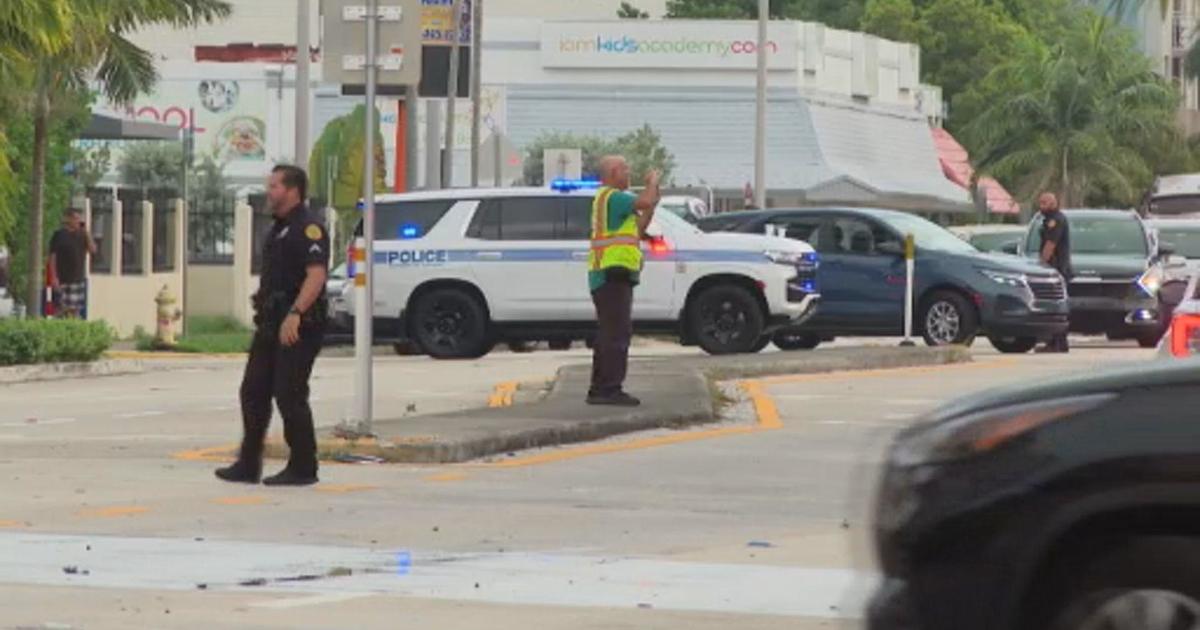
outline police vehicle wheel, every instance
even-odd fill
[[[978,318],[974,308],[964,296],[950,291],[938,291],[927,298],[922,305],[918,322],[920,324],[924,339],[929,346],[961,345],[969,345],[973,342],[978,330]]]
[[[704,290],[695,299],[689,310],[689,323],[700,347],[707,353],[717,355],[753,352],[755,346],[763,336],[764,316],[757,300],[748,290],[736,285],[717,285]]]
[[[451,359],[478,358],[488,353],[493,345],[488,336],[488,318],[483,307],[475,297],[459,289],[438,289],[421,296],[413,308],[413,336],[427,354],[436,359]]]
[[[785,351],[806,350],[811,350],[816,348],[821,342],[821,338],[817,335],[809,333],[801,333],[784,330],[775,333],[772,340],[778,348]]]
[[[994,347],[1001,353],[1023,354],[1027,353],[1037,345],[1037,339],[1033,337],[1006,337],[992,336],[988,339]]]
[[[1193,628],[1200,626],[1200,542],[1190,538],[1161,536],[1140,538],[1129,541],[1104,541],[1101,551],[1088,553],[1094,560],[1084,557],[1072,567],[1056,567],[1056,577],[1047,593],[1042,616],[1051,621],[1043,626],[1049,630],[1084,630],[1097,629],[1126,630]]]
[[[551,350],[562,351],[571,349],[572,345],[572,340],[551,340],[548,345]]]
[[[752,349],[751,353],[756,353],[760,352],[766,348],[772,341],[772,337],[768,335],[765,335],[757,341]]]

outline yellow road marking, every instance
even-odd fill
[[[110,506],[112,507],[84,509],[77,512],[76,515],[85,518],[111,518],[140,515],[150,511],[149,507],[139,506]]]
[[[740,382],[739,385],[749,398],[755,410],[759,428],[766,430],[783,428],[783,424],[777,407],[774,401],[766,392],[762,383],[754,380]]]
[[[327,484],[323,485],[318,485],[314,488],[319,492],[334,493],[348,493],[375,490],[379,488],[377,486],[348,484]]]
[[[514,395],[518,388],[519,383],[516,381],[508,381],[497,384],[494,388],[492,395],[489,397],[488,406],[492,408],[503,407],[507,407],[512,405]]]
[[[446,472],[427,476],[423,480],[430,482],[451,482],[460,481],[469,477],[465,472]]]
[[[260,505],[267,502],[266,496],[243,496],[223,497],[212,499],[211,502],[215,504],[222,505],[238,506],[245,505]]]
[[[13,520],[0,520],[0,529],[7,529],[24,528],[29,526],[29,523],[23,521]]]
[[[205,462],[217,462],[219,463],[232,461],[236,458],[231,454],[236,451],[239,445],[232,444],[223,446],[211,447],[177,452],[171,455],[175,459],[186,461]]]

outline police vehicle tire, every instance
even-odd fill
[[[936,291],[922,302],[917,323],[928,346],[963,345],[971,346],[978,332],[978,316],[974,307],[963,295],[952,291]]]
[[[490,339],[488,316],[483,306],[476,297],[461,289],[447,288],[433,290],[420,296],[413,307],[412,336],[426,353],[436,359],[466,359],[483,357],[494,347],[494,341]]]
[[[784,351],[811,350],[819,346],[822,340],[817,334],[794,332],[782,330],[775,333],[772,340],[779,349]]]
[[[765,335],[757,341],[752,349],[752,353],[757,353],[763,351],[771,342],[773,338],[769,335]]]
[[[1125,540],[1104,540],[1057,564],[1052,571],[1052,579],[1034,615],[1045,620],[1038,626],[1047,630],[1084,630],[1092,628],[1147,627],[1142,625],[1116,625],[1116,620],[1123,618],[1131,621],[1138,618],[1137,611],[1145,611],[1150,607],[1167,614],[1174,623],[1160,627],[1193,627],[1200,614],[1200,541],[1190,537],[1149,536]]]
[[[1022,354],[1027,353],[1037,346],[1037,339],[1033,337],[1010,337],[990,336],[989,340],[995,349],[1002,353],[1011,354]]]
[[[704,289],[693,300],[688,309],[689,325],[700,347],[709,354],[716,355],[751,353],[763,335],[764,315],[757,299],[746,289],[733,284],[721,284]]]

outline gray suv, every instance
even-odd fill
[[[1070,332],[1105,336],[1112,340],[1136,339],[1142,347],[1155,348],[1163,330],[1162,310],[1158,296],[1163,280],[1162,260],[1169,252],[1160,249],[1152,229],[1134,212],[1117,210],[1074,209],[1065,211],[1070,229],[1071,258],[1074,274],[1068,285],[1070,308]],[[1020,252],[1030,258],[1038,258],[1042,218],[1040,214],[1030,223]]]

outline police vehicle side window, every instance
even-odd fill
[[[482,201],[468,229],[468,236],[486,240],[557,240],[563,231],[563,207],[561,199],[553,197],[535,197],[531,198],[514,198],[486,199]]]
[[[774,219],[768,222],[776,225],[783,230],[785,236],[792,239],[804,241],[816,249],[820,247],[820,232],[819,228],[822,222],[822,218],[816,217],[794,218],[781,218]]]
[[[428,233],[455,204],[455,199],[378,203],[376,209],[375,238],[379,240],[390,240],[419,238]]]
[[[588,240],[591,236],[591,225],[592,199],[585,197],[573,197],[565,199],[565,213],[563,230],[560,236],[561,240]]]

